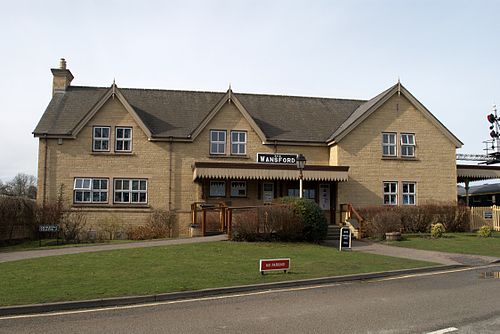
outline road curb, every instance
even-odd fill
[[[131,296],[89,300],[25,305],[0,307],[0,316],[6,316],[63,311],[130,305],[179,300],[196,298],[211,297],[225,294],[238,293],[296,287],[367,280],[411,274],[436,272],[445,270],[469,267],[464,265],[447,265],[439,266],[370,273],[299,280],[249,285],[206,289],[192,291],[176,292],[142,296]]]

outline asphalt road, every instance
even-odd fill
[[[500,272],[500,265],[436,274],[422,274],[405,277],[334,285],[288,289],[165,303],[152,305],[140,305],[111,309],[75,311],[56,314],[0,318],[0,333],[205,333],[430,333],[500,333],[500,276],[483,278],[483,272]]]

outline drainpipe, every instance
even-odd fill
[[[43,177],[43,188],[42,207],[45,207],[46,200],[46,196],[47,172],[47,166],[48,148],[48,144],[47,133],[42,134],[44,135],[44,158]]]
[[[169,194],[168,207],[168,211],[171,211],[172,201],[172,154],[173,148],[172,150],[173,142],[173,137],[171,136],[168,138],[170,139],[169,142]]]

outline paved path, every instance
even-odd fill
[[[67,247],[55,249],[36,250],[9,252],[0,252],[0,263],[33,258],[71,254],[85,253],[110,250],[121,249],[141,248],[170,245],[187,244],[205,242],[227,240],[227,235],[217,235],[214,236],[190,238],[163,240],[137,242],[114,244],[107,244],[91,246],[71,247]]]
[[[421,250],[394,246],[390,246],[366,241],[361,241],[353,240],[352,250],[362,252],[411,259],[438,263],[446,265],[458,265],[456,264],[475,266],[483,265],[492,263],[500,259],[495,257],[475,255],[469,255],[453,253],[448,253],[435,251]]]

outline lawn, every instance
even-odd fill
[[[493,232],[492,238],[484,238],[478,237],[476,233],[445,233],[444,238],[433,239],[428,235],[414,235],[416,234],[403,235],[404,240],[400,241],[387,242],[387,244],[394,246],[436,251],[466,254],[483,255],[487,256],[500,257],[500,232]]]
[[[218,242],[131,249],[48,257],[4,263],[0,263],[0,305],[8,305],[101,298],[132,295],[140,295],[269,282],[383,271],[436,265],[432,263],[353,252],[339,252],[336,248],[302,243],[239,243],[223,241]],[[291,257],[291,270],[288,274],[278,273],[261,275],[258,270],[258,259],[278,257]]]

